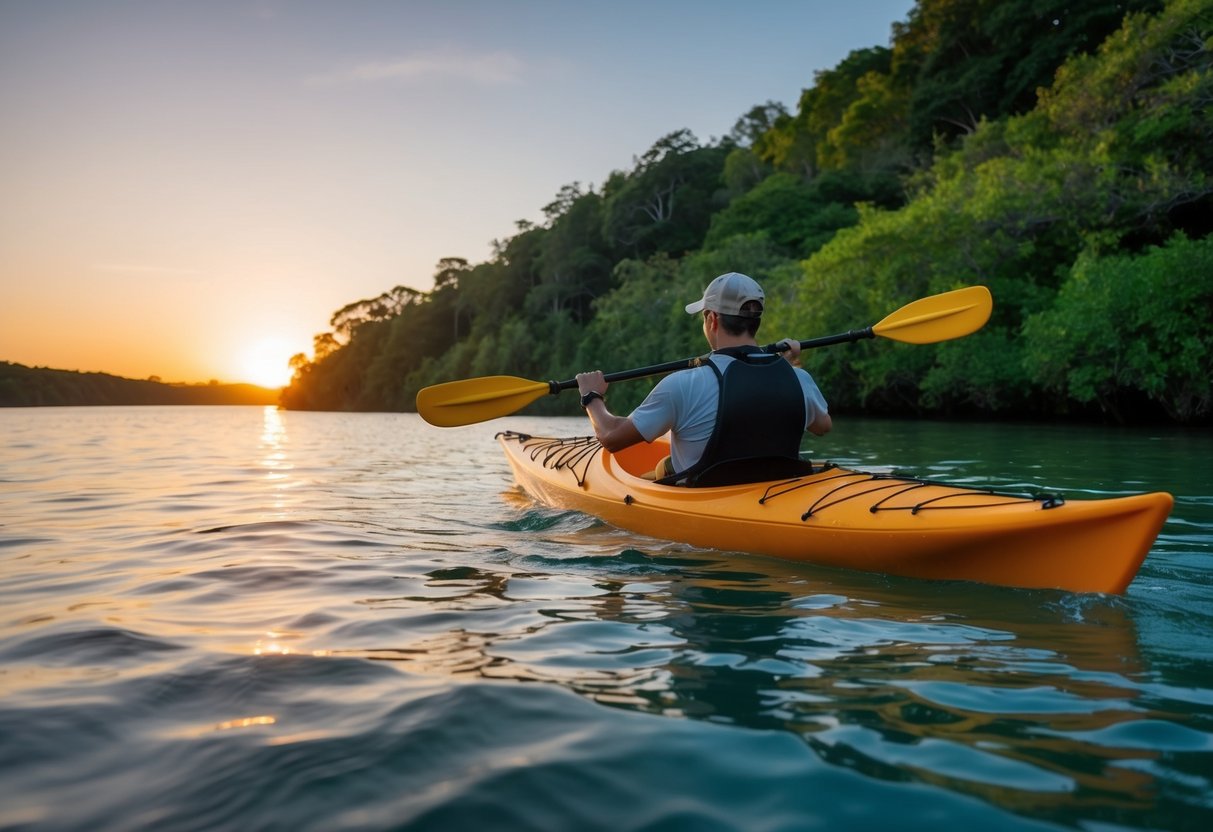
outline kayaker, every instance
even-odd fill
[[[798,452],[804,431],[821,436],[833,427],[827,404],[811,375],[799,366],[800,343],[792,338],[780,342],[785,349],[781,357],[763,352],[755,341],[766,299],[760,284],[744,274],[733,272],[715,277],[698,300],[684,307],[688,314],[703,314],[703,333],[712,351],[708,361],[696,368],[675,372],[663,378],[629,417],[612,414],[605,403],[608,386],[600,370],[576,375],[581,399],[600,443],[612,453],[638,443],[652,441],[668,432],[671,436],[671,455],[661,462],[654,475],[659,481],[687,485],[707,485],[793,475],[803,472]]]

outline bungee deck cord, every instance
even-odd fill
[[[1064,498],[1054,494],[1016,494],[986,489],[961,490],[931,497],[910,505],[886,505],[894,499],[921,488],[938,487],[957,488],[949,483],[877,473],[844,471],[822,479],[819,475],[839,468],[834,463],[825,463],[811,475],[771,484],[757,500],[762,505],[805,488],[836,480],[838,484],[816,499],[800,517],[805,522],[828,508],[879,493],[883,495],[870,505],[868,510],[874,514],[885,511],[908,511],[913,514],[934,509],[986,509],[1040,501],[1042,510],[1064,506]],[[579,486],[583,486],[595,454],[603,448],[595,437],[546,438],[505,430],[496,436],[519,442],[534,460],[551,470],[567,470],[573,474]],[[958,498],[974,498],[973,502],[955,503]]]

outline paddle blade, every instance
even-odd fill
[[[972,286],[913,301],[892,313],[871,328],[876,336],[913,344],[926,344],[949,340],[969,335],[984,326],[992,312],[992,297],[986,286]]]
[[[444,383],[427,387],[418,392],[416,402],[418,413],[430,424],[441,427],[452,427],[472,424],[511,414],[550,392],[549,383],[507,376],[490,376]]]

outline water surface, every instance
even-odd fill
[[[585,420],[517,418],[459,429],[432,429],[413,415],[298,413],[256,408],[68,408],[0,411],[0,829],[637,829],[670,830],[937,829],[942,821],[992,829],[1207,829],[1213,815],[1213,441],[1207,433],[1082,427],[839,420],[834,433],[812,444],[813,457],[987,486],[1060,491],[1070,499],[1161,489],[1176,494],[1176,510],[1125,596],[1086,595],[893,578],[690,547],[620,531],[581,514],[538,507],[514,486],[492,434],[504,428],[559,435],[585,433]]]

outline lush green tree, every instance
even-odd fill
[[[346,305],[333,314],[330,320],[333,336],[339,342],[348,340],[359,327],[367,323],[388,320],[397,315],[408,305],[417,301],[421,296],[420,292],[405,286],[398,286],[374,298],[357,301]]]
[[[788,116],[788,111],[782,103],[769,100],[763,104],[751,108],[736,121],[729,135],[729,139],[739,147],[750,147],[761,141],[767,133]]]
[[[538,262],[546,230],[522,223],[517,234],[507,240],[495,242],[492,260],[475,266],[461,279],[460,286],[472,311],[473,331],[492,330],[499,326],[504,312],[521,309],[538,282]]]
[[[824,168],[832,167],[833,160],[827,146],[830,134],[840,125],[851,107],[862,95],[860,85],[863,79],[887,73],[891,66],[892,52],[883,46],[852,51],[837,67],[816,73],[813,86],[802,92],[795,117],[780,116],[776,118],[770,130],[755,139],[753,146],[758,156],[780,170],[811,178]]]
[[[1096,404],[1101,411],[1123,421],[1139,409],[1138,400],[1145,398],[1179,423],[1206,419],[1213,411],[1213,383],[1209,364],[1213,344],[1213,237],[1195,241],[1179,235],[1160,247],[1150,247],[1142,255],[1081,256],[1066,278],[1054,306],[1029,318],[1023,331],[1029,347],[1025,365],[1047,390],[1083,404]]]
[[[1029,342],[1018,335],[1025,321],[1051,307],[1056,290],[1081,252],[1104,250],[1132,237],[1150,239],[1165,229],[1165,208],[1206,193],[1208,167],[1186,161],[1204,150],[1190,150],[1163,158],[1150,148],[1119,140],[1125,124],[1176,123],[1166,117],[1178,109],[1188,115],[1167,143],[1185,147],[1208,123],[1208,61],[1197,48],[1182,61],[1170,57],[1185,44],[1194,45],[1207,3],[1177,2],[1160,16],[1131,16],[1124,31],[1109,40],[1096,56],[1075,58],[1060,74],[1037,111],[1005,122],[980,124],[958,152],[939,157],[927,176],[917,179],[914,199],[899,211],[864,210],[857,228],[844,231],[806,263],[797,326],[826,332],[844,330],[876,319],[912,298],[975,282],[990,284],[997,301],[995,315],[985,332],[960,342],[929,348],[866,344],[845,351],[822,375],[836,402],[871,409],[1030,411],[1037,406],[1039,385],[1025,360]]]
[[[920,152],[930,149],[937,135],[951,139],[974,132],[982,120],[1027,112],[1035,106],[1037,89],[1050,86],[1055,72],[1070,56],[1094,51],[1107,37],[1118,29],[1127,12],[1159,10],[1161,0],[987,0],[920,0],[899,32],[896,61],[901,76],[912,82],[908,111],[909,144]]]
[[[835,126],[830,129],[818,147],[818,159],[824,169],[853,169],[869,174],[890,170],[901,171],[908,169],[913,160],[906,138],[908,122],[908,103],[906,94],[892,74],[869,72],[856,80],[856,97],[850,103]]]
[[[1043,91],[1035,116],[1046,127],[1047,138],[1034,133],[1030,139],[1069,151],[1075,157],[1088,156],[1087,177],[1102,179],[1105,217],[1109,226],[1134,225],[1132,236],[1139,244],[1162,242],[1176,229],[1201,235],[1213,229],[1213,68],[1213,4],[1206,0],[1175,0],[1160,15],[1130,14],[1122,28],[1107,39],[1096,55],[1081,56],[1062,67],[1052,88]]]
[[[604,236],[617,251],[642,259],[661,251],[679,257],[701,246],[721,190],[721,175],[728,150],[721,146],[701,147],[691,131],[679,130],[662,138],[637,160],[629,175],[611,178],[604,188],[605,207],[603,221]]]
[[[768,100],[765,104],[753,107],[738,119],[730,133],[728,139],[732,144],[725,159],[722,177],[727,197],[732,198],[743,194],[771,174],[774,169],[770,163],[762,157],[756,149],[777,126],[790,118],[787,109],[780,103]]]
[[[713,216],[709,232],[704,242],[705,248],[715,248],[733,235],[763,233],[792,256],[807,256],[827,242],[837,230],[854,224],[858,216],[854,207],[846,202],[823,198],[820,187],[790,174],[778,173],[766,179]]]
[[[762,159],[752,148],[739,146],[732,149],[725,158],[722,174],[722,181],[724,185],[725,195],[730,200],[743,195],[773,173],[773,167]]]
[[[542,238],[536,261],[538,284],[528,295],[528,308],[537,313],[568,311],[576,321],[589,319],[591,302],[610,288],[612,260],[602,232],[604,207],[602,196],[593,192],[583,192],[577,182],[560,190],[557,200],[544,208],[550,224]]]
[[[546,207],[543,225],[524,223],[481,264],[444,259],[428,293],[400,287],[339,309],[309,358],[296,355],[286,406],[338,409],[410,408],[420,387],[475,374],[561,379],[585,368],[622,369],[686,357],[704,350],[700,323],[682,310],[716,274],[736,270],[755,275],[768,291],[761,339],[813,337],[869,325],[911,299],[965,285],[984,282],[995,294],[995,313],[981,333],[932,347],[866,341],[805,357],[835,409],[895,413],[1039,415],[1064,411],[1128,418],[1155,411],[1186,422],[1209,419],[1208,352],[1208,236],[1213,230],[1213,2],[1202,0],[1062,3],[1058,0],[920,0],[907,22],[894,27],[892,49],[859,50],[816,78],[792,115],[770,101],[746,112],[726,139],[703,146],[685,129],[662,137],[626,171],[613,171],[598,192],[572,183]],[[651,386],[638,381],[612,388],[612,405],[623,412]],[[577,412],[571,396],[537,402],[534,412]]]

